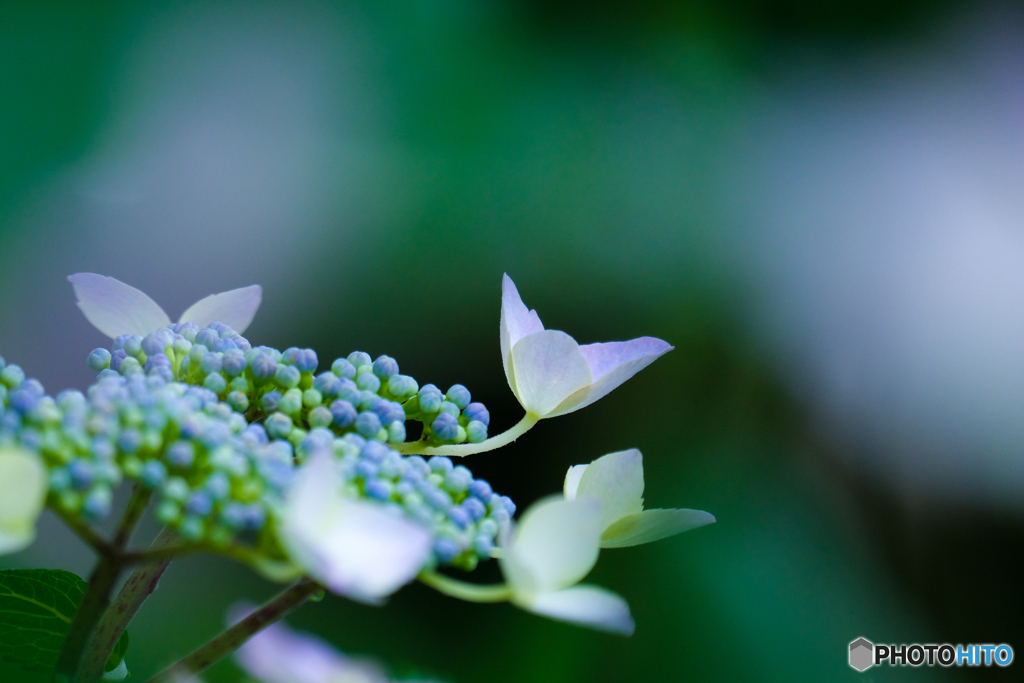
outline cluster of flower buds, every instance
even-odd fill
[[[312,349],[290,348],[283,352],[264,346],[254,347],[230,327],[216,322],[201,329],[191,322],[165,327],[144,337],[124,335],[115,338],[111,352],[98,348],[88,356],[89,367],[103,375],[140,373],[204,387],[250,421],[262,421],[271,438],[285,438],[297,446],[311,429],[328,428],[337,435],[358,434],[364,438],[395,444],[406,442],[406,420],[422,423],[422,441],[428,446],[486,441],[490,415],[482,403],[472,403],[469,390],[458,383],[443,393],[431,383],[421,388],[413,377],[400,374],[396,360],[383,354],[374,361],[367,353],[357,351],[334,361],[330,370],[314,375],[320,361]]]

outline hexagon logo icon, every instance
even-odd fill
[[[873,643],[861,637],[849,643],[849,665],[857,671],[862,672],[869,668],[873,665]]]

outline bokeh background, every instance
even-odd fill
[[[315,347],[324,364],[355,349],[391,355],[422,383],[463,383],[491,409],[493,434],[521,416],[502,374],[497,334],[501,273],[508,272],[549,327],[567,330],[583,343],[658,335],[677,349],[601,402],[581,412],[543,423],[513,446],[466,463],[523,506],[560,488],[566,467],[633,446],[644,451],[648,507],[689,507],[713,511],[718,524],[645,547],[604,552],[590,580],[620,592],[631,604],[638,631],[628,640],[543,620],[505,605],[470,606],[410,585],[381,610],[330,597],[289,619],[349,653],[379,658],[398,676],[428,675],[451,681],[843,681],[1013,679],[1016,669],[879,669],[859,675],[846,665],[847,643],[861,635],[877,642],[1007,643],[1024,648],[1020,575],[1024,534],[1024,14],[1015,3],[772,0],[597,2],[566,0],[422,0],[415,2],[7,2],[0,4],[0,352],[52,391],[90,384],[85,355],[108,342],[79,315],[65,275],[84,270],[112,275],[151,294],[173,317],[205,294],[259,282],[266,289],[263,307],[246,335],[257,344]],[[128,665],[139,682],[216,633],[230,603],[266,599],[277,588],[228,561],[196,557],[175,562],[132,626]],[[0,567],[55,566],[87,575],[92,558],[78,541],[47,515],[35,545]],[[211,683],[240,681],[242,673],[228,660],[204,676]],[[0,680],[21,676],[0,663]]]

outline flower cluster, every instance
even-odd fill
[[[49,398],[40,383],[0,358],[0,552],[13,552],[30,542],[43,499],[79,531],[110,516],[114,489],[126,479],[147,504],[152,498],[157,521],[176,531],[186,545],[228,553],[276,579],[307,577],[337,593],[375,603],[416,577],[451,596],[480,601],[506,600],[538,614],[617,633],[631,634],[634,624],[625,600],[608,590],[579,583],[593,567],[601,550],[649,542],[715,521],[708,513],[692,510],[644,510],[642,456],[635,450],[614,453],[568,470],[561,496],[535,502],[515,523],[516,505],[449,457],[489,451],[509,443],[543,419],[573,412],[601,398],[672,347],[655,338],[581,346],[565,332],[545,329],[535,311],[527,310],[509,277],[504,276],[499,336],[508,383],[527,415],[506,433],[489,438],[490,413],[460,384],[445,391],[400,373],[396,359],[355,351],[318,373],[319,358],[312,349],[255,347],[241,334],[254,316],[262,292],[255,286],[214,295],[197,302],[175,323],[145,294],[111,278],[85,273],[70,277],[83,313],[114,342],[89,354],[87,363],[99,376],[85,393],[71,390]],[[493,557],[499,561],[506,583],[495,587],[464,583],[436,571],[440,566],[468,570]],[[407,424],[420,433],[410,441]]]

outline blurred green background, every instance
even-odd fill
[[[344,651],[379,658],[398,676],[431,675],[447,681],[872,681],[1014,677],[1011,670],[878,668],[859,675],[846,664],[847,643],[861,635],[877,642],[1020,642],[1022,518],[993,488],[940,497],[884,475],[888,455],[910,448],[885,436],[864,442],[820,416],[797,352],[771,332],[777,311],[765,303],[773,264],[758,217],[773,220],[768,179],[815,153],[813,144],[783,134],[790,126],[814,134],[820,84],[848,83],[855,102],[876,76],[922,64],[959,63],[948,37],[967,25],[967,44],[991,45],[986,32],[1022,25],[1014,8],[959,3],[769,0],[613,3],[422,0],[418,2],[2,3],[0,15],[0,352],[55,392],[91,382],[84,357],[106,341],[80,317],[64,277],[79,270],[109,274],[149,292],[173,317],[202,295],[257,282],[265,287],[264,305],[246,336],[258,345],[315,347],[323,365],[356,349],[391,355],[422,384],[464,384],[491,409],[493,435],[522,416],[502,374],[497,334],[501,273],[508,272],[547,325],[587,343],[653,335],[677,349],[595,406],[541,425],[507,449],[466,463],[521,506],[560,489],[566,467],[634,446],[644,452],[647,506],[711,510],[719,523],[654,545],[604,552],[590,580],[624,595],[638,624],[626,640],[540,619],[505,605],[463,605],[413,584],[376,609],[332,597],[296,612],[290,624],[319,634]],[[132,625],[128,667],[140,681],[218,632],[230,603],[268,598],[277,588],[225,560],[195,557],[176,562]],[[48,516],[35,546],[0,565],[61,567],[87,575],[90,555]],[[239,681],[241,672],[228,660],[208,671],[206,682]],[[795,187],[794,207],[826,201]],[[490,565],[477,570],[481,581],[499,578]],[[1011,74],[1012,112],[1022,91]],[[21,676],[0,662],[0,681]]]

